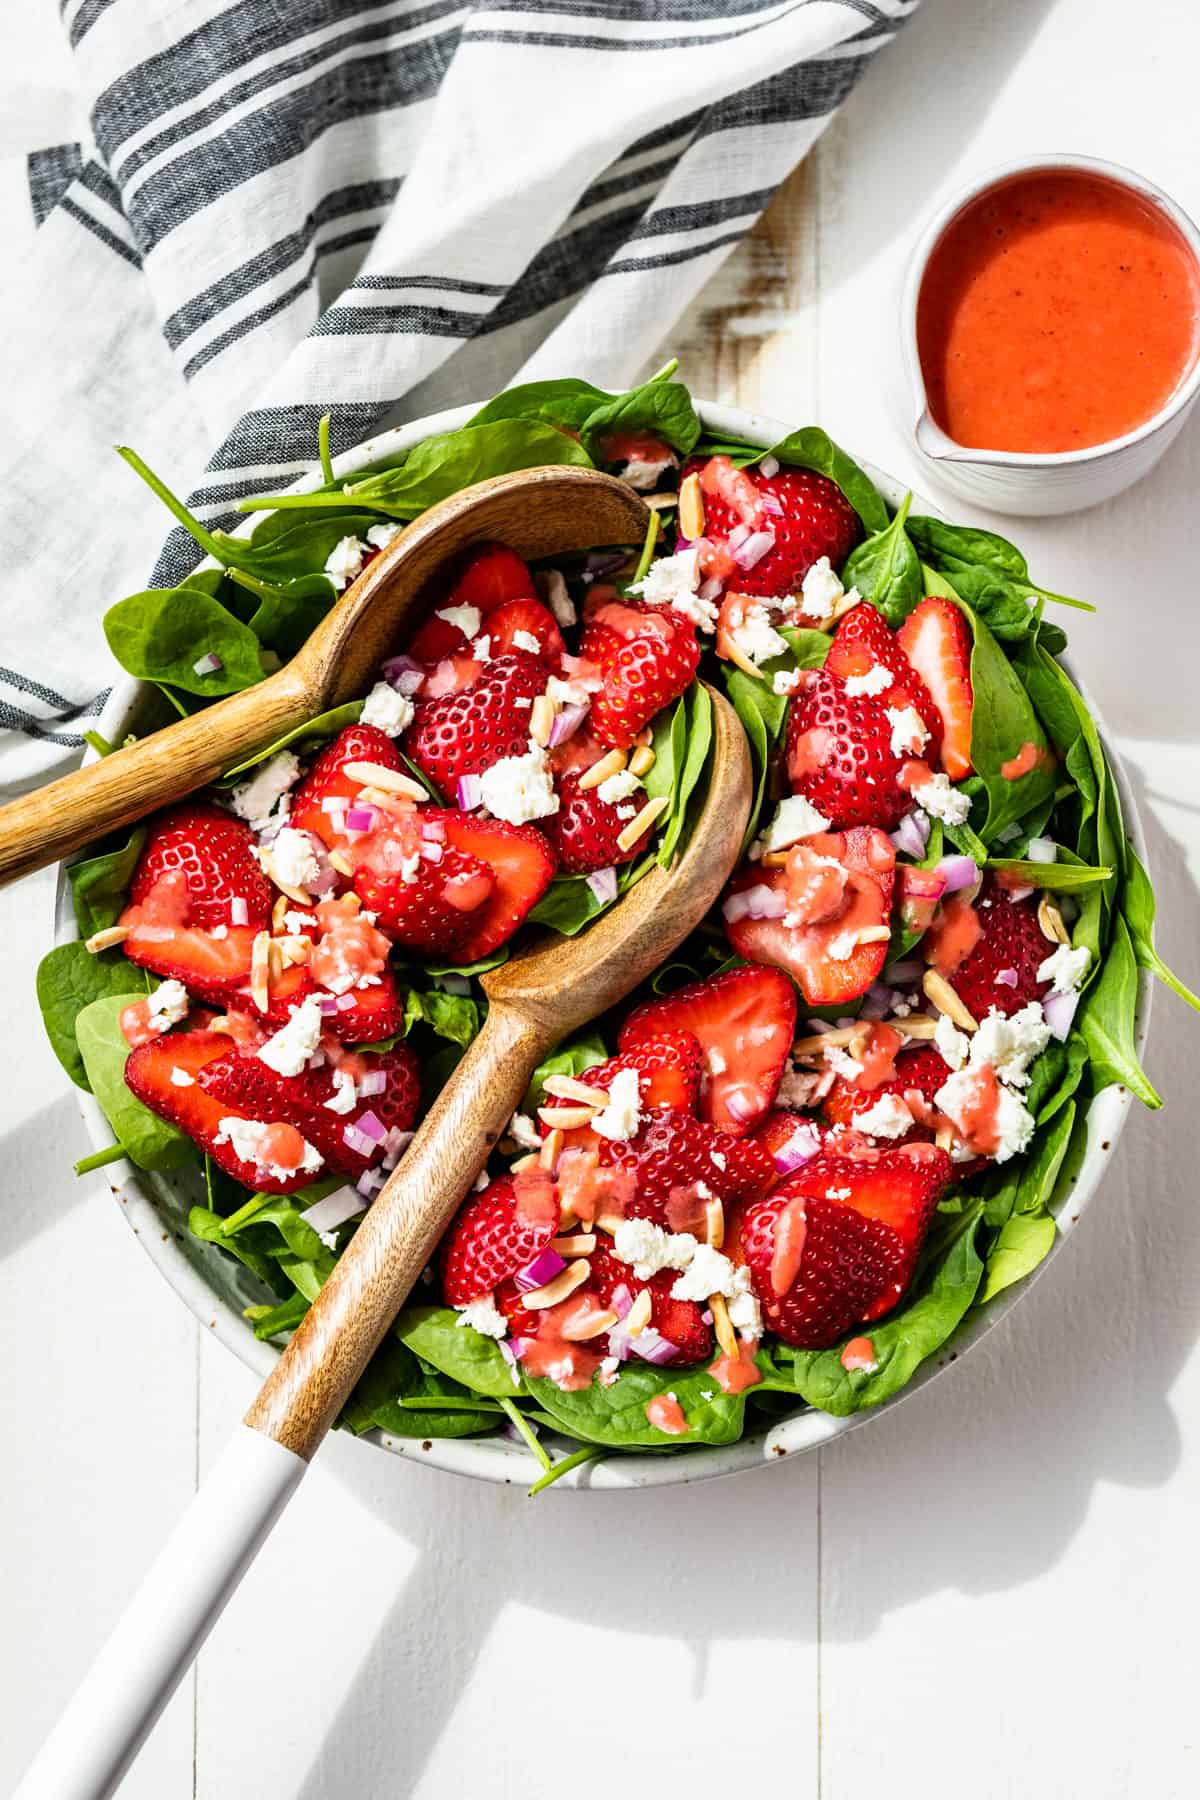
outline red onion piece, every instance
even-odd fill
[[[518,1360],[518,1352],[514,1345],[523,1342],[523,1340],[512,1340],[505,1338],[497,1341],[497,1346],[505,1361],[511,1367],[515,1367]]]
[[[1016,968],[1007,968],[999,971],[994,978],[997,985],[1014,989],[1018,984],[1019,974]]]
[[[389,1131],[384,1141],[384,1145],[387,1156],[397,1160],[412,1140],[415,1134],[412,1130],[402,1130],[397,1127],[393,1127]]]
[[[924,857],[928,843],[930,824],[928,817],[919,809],[913,809],[901,819],[896,830],[890,834],[890,840],[896,849],[918,861]]]
[[[337,997],[330,994],[320,994],[317,999],[322,1016],[329,1016],[339,1010]]]
[[[884,970],[884,977],[887,982],[897,987],[913,986],[920,981],[924,973],[924,964],[916,959],[905,959],[896,962]]]
[[[1044,1017],[1053,1037],[1062,1043],[1069,1036],[1080,997],[1078,989],[1063,993],[1052,993],[1041,1003]]]
[[[443,820],[435,815],[423,819],[421,825],[421,836],[428,841],[445,842],[446,828]]]
[[[399,692],[410,696],[418,690],[425,678],[426,670],[410,656],[399,655],[388,659],[381,665],[381,671],[386,681]]]
[[[566,1261],[554,1250],[546,1248],[523,1268],[517,1271],[514,1278],[517,1286],[522,1292],[529,1292],[547,1284],[566,1268]]]
[[[745,543],[751,535],[750,527],[743,522],[739,522],[730,532],[726,540],[730,549],[735,550]]]
[[[344,829],[348,832],[366,833],[374,829],[378,821],[378,812],[372,805],[355,806],[348,809],[345,816]]]
[[[726,1108],[736,1123],[745,1123],[756,1117],[761,1109],[755,1098],[742,1089],[735,1087],[726,1091],[723,1097]]]
[[[377,1147],[376,1140],[352,1122],[347,1122],[343,1129],[342,1139],[345,1146],[356,1154],[368,1157],[373,1156]]]
[[[724,590],[724,585],[720,579],[713,577],[704,581],[697,590],[697,597],[704,601],[713,602],[720,598]]]
[[[784,508],[778,497],[774,493],[759,493],[760,504],[762,511],[776,517],[782,518],[784,514]]]
[[[591,872],[587,878],[587,885],[598,902],[603,905],[612,902],[617,898],[618,880],[615,866]]]
[[[973,859],[965,855],[950,855],[942,858],[933,873],[943,876],[945,883],[945,892],[954,893],[970,887],[980,879],[980,871]]]
[[[570,739],[583,723],[589,711],[589,705],[573,704],[564,707],[556,714],[551,726],[548,743],[550,748],[556,748]]]
[[[656,1365],[668,1364],[678,1353],[678,1346],[662,1336],[652,1328],[648,1327],[631,1340],[631,1348],[634,1354],[643,1360]]]
[[[363,1211],[362,1196],[356,1188],[346,1185],[320,1199],[301,1214],[301,1219],[319,1233],[329,1233]]]
[[[323,867],[318,876],[309,882],[307,891],[316,898],[320,898],[332,890],[337,884],[339,879],[337,871],[331,866]]]
[[[891,1009],[893,998],[891,990],[876,984],[869,990],[863,1001],[859,1017],[874,1021],[883,1020]]]
[[[747,571],[755,567],[775,546],[776,541],[775,534],[767,529],[751,533],[734,551],[734,557],[740,569]]]
[[[347,992],[337,996],[336,1001],[336,1010],[344,1012],[352,1009],[356,1005],[354,994]]]
[[[193,672],[198,675],[204,675],[219,672],[224,666],[222,658],[216,652],[209,652],[199,658],[193,665]]]
[[[619,1318],[624,1319],[632,1308],[633,1302],[633,1296],[627,1284],[621,1282],[613,1289],[609,1303],[612,1309],[617,1313]]]
[[[441,842],[432,839],[423,840],[419,848],[419,854],[422,859],[434,865],[440,863],[444,855],[444,847]]]
[[[742,890],[729,896],[722,906],[722,913],[727,922],[733,923],[745,918],[757,919],[781,917],[788,911],[788,900],[785,892],[762,883]]]
[[[819,1134],[813,1125],[805,1123],[798,1126],[788,1140],[772,1152],[773,1161],[780,1172],[786,1174],[793,1172],[815,1158],[820,1153],[821,1143]]]
[[[355,1185],[357,1191],[369,1200],[373,1197],[376,1191],[384,1185],[385,1177],[378,1169],[371,1168],[365,1171],[358,1179]]]
[[[367,1135],[376,1144],[383,1142],[387,1135],[388,1129],[378,1117],[373,1110],[368,1109],[357,1118],[356,1123],[358,1130]]]
[[[471,812],[482,806],[482,790],[480,777],[476,773],[459,777],[456,787],[456,802],[460,811]]]
[[[368,1071],[361,1079],[358,1084],[358,1093],[360,1097],[372,1097],[380,1095],[386,1091],[388,1084],[388,1078],[387,1071],[383,1069],[374,1069]]]

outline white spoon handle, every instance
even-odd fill
[[[254,1429],[242,1425],[182,1517],[21,1784],[13,1800],[102,1800],[114,1791],[309,1465],[300,1457]]]

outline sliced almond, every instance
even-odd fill
[[[613,749],[589,768],[578,779],[578,790],[585,791],[597,787],[608,778],[622,771],[626,766],[626,753],[619,749]]]
[[[806,618],[806,623],[815,623],[816,628],[825,631],[831,631],[844,616],[862,601],[853,588],[846,592],[836,601],[828,618],[821,621],[810,621]]]
[[[562,1328],[562,1336],[569,1342],[583,1342],[591,1340],[611,1330],[619,1321],[615,1311],[606,1310],[589,1316],[581,1322],[567,1321]]]
[[[705,510],[698,472],[693,471],[684,478],[680,485],[678,499],[678,523],[683,536],[690,540],[695,540],[704,536],[705,528]]]
[[[935,1136],[935,1143],[937,1147],[949,1153],[953,1145],[955,1135],[951,1126],[944,1124],[937,1129]]]
[[[629,760],[628,766],[631,772],[639,778],[649,772],[656,762],[656,753],[650,745],[638,745]]]
[[[268,943],[268,974],[269,982],[278,982],[283,972],[284,962],[281,948],[278,940],[271,938]]]
[[[594,1222],[597,1227],[611,1236],[615,1235],[616,1231],[623,1220],[620,1214],[601,1213],[597,1215]]]
[[[708,1306],[713,1316],[714,1331],[719,1345],[724,1354],[734,1359],[739,1358],[740,1350],[724,1297],[719,1294],[715,1294],[709,1297]]]
[[[763,867],[773,868],[786,866],[790,852],[790,850],[782,850],[765,851],[760,860]]]
[[[261,851],[260,856],[261,863],[265,872],[287,900],[306,908],[312,905],[312,896],[303,888],[289,884],[281,878],[269,851]],[[275,922],[273,911],[272,920],[273,927]]]
[[[535,698],[530,711],[529,734],[532,740],[540,746],[546,746],[549,742],[556,712],[554,704],[547,695],[543,694]]]
[[[861,928],[856,934],[856,944],[861,947],[869,944],[888,941],[891,936],[891,929],[886,925],[881,925]]]
[[[940,1012],[951,1018],[952,1022],[966,1032],[973,1033],[978,1030],[978,1023],[948,981],[937,971],[931,968],[926,970],[922,983],[925,994]]]
[[[277,945],[284,967],[307,963],[311,950],[311,939],[306,935],[301,935],[282,937],[272,941]]]
[[[562,1129],[550,1129],[537,1155],[541,1167],[552,1173],[556,1167],[563,1141]]]
[[[662,795],[648,801],[618,836],[617,841],[618,847],[623,851],[631,850],[652,826],[670,804],[668,796]]]
[[[724,1240],[724,1214],[722,1202],[718,1199],[712,1199],[705,1203],[705,1241],[715,1249],[720,1249]]]
[[[274,903],[271,916],[271,930],[274,935],[282,935],[285,931],[285,916],[288,909],[288,903],[286,894],[281,894]]]
[[[510,1165],[510,1173],[514,1174],[529,1170],[540,1165],[540,1153],[535,1151],[528,1153],[517,1160]]]
[[[1071,937],[1059,908],[1048,893],[1044,893],[1037,909],[1037,920],[1043,936],[1050,942],[1060,945],[1070,945]]]
[[[569,1204],[563,1203],[560,1207],[559,1233],[569,1232],[579,1221],[573,1209]]]
[[[353,761],[344,764],[342,772],[352,780],[358,782],[363,786],[374,786],[386,793],[399,795],[415,800],[423,800],[428,797],[425,788],[410,777],[380,764],[368,761]]]
[[[726,658],[732,662],[745,673],[752,678],[761,681],[766,680],[763,672],[741,648],[731,634],[725,654]]]
[[[557,1129],[561,1143],[561,1133],[566,1130],[571,1130],[587,1125],[601,1108],[592,1105],[582,1106],[570,1107],[540,1108],[538,1114],[539,1121],[546,1130],[552,1133]]]
[[[796,1040],[793,1046],[793,1053],[797,1055],[808,1055],[821,1052],[825,1047],[845,1046],[851,1043],[861,1030],[860,1024],[856,1022],[851,1026],[836,1028],[824,1033],[816,1034]]]
[[[331,850],[328,855],[328,861],[337,873],[347,878],[352,877],[354,872],[353,867],[343,852],[336,850]]]
[[[606,1091],[570,1076],[552,1075],[545,1082],[545,1091],[553,1097],[574,1100],[584,1105],[603,1107],[607,1106],[609,1097]]]
[[[917,1040],[932,1040],[936,1035],[937,1021],[924,1014],[917,1014],[906,1018],[894,1017],[888,1019],[884,1022],[906,1038]]]
[[[571,1263],[550,1282],[523,1295],[522,1305],[530,1310],[540,1310],[553,1306],[566,1298],[587,1280],[590,1274],[590,1264],[585,1257]]]
[[[92,954],[96,954],[123,943],[130,935],[130,928],[117,925],[97,931],[85,941],[85,949]]]
[[[266,930],[258,932],[253,942],[250,980],[251,996],[254,1004],[260,1012],[265,1013],[269,1010],[270,999],[269,988],[271,938]]]
[[[550,1248],[560,1255],[569,1258],[588,1255],[595,1250],[598,1241],[595,1233],[581,1233],[573,1235],[559,1236],[551,1240]]]
[[[650,1290],[644,1287],[639,1293],[625,1317],[623,1323],[628,1335],[637,1336],[650,1324],[652,1305]]]

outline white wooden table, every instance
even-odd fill
[[[982,1800],[1169,1800],[1198,1792],[1197,1520],[1200,1515],[1200,1236],[1196,1136],[1200,1022],[1160,995],[1149,1060],[1169,1110],[1132,1120],[1107,1186],[1054,1271],[964,1365],[915,1399],[821,1453],[731,1482],[626,1496],[553,1493],[540,1503],[417,1468],[340,1438],[331,1441],[127,1782],[129,1800],[397,1797],[659,1794],[723,1795],[755,1785],[802,1800],[978,1794]],[[0,895],[6,1013],[0,1229],[0,1789],[9,1790],[251,1393],[251,1378],[195,1324],[155,1274],[96,1179],[74,1182],[68,1165],[87,1148],[73,1102],[38,1030],[30,976],[48,937],[50,881]],[[1022,146],[1087,150],[1138,166],[1200,213],[1194,68],[1200,57],[1200,13],[1185,0],[928,0],[915,24],[876,66],[810,163],[674,340],[696,389],[827,428],[898,475],[916,475],[888,370],[896,364],[894,284],[918,218],[949,184]],[[1192,425],[1148,483],[1097,513],[1019,527],[1036,575],[1102,606],[1095,622],[1071,620],[1076,657],[1126,755],[1147,822],[1166,955],[1200,979],[1200,618],[1196,589],[1200,427]],[[0,153],[21,144],[41,91],[70,81],[48,19],[4,18]]]

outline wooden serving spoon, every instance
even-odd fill
[[[113,1791],[264,1540],[428,1261],[443,1230],[521,1101],[537,1063],[557,1041],[627,995],[696,926],[713,903],[737,860],[750,806],[752,782],[747,744],[731,707],[711,689],[714,715],[713,761],[708,788],[687,846],[669,872],[657,867],[575,940],[545,935],[481,979],[490,1004],[484,1026],[428,1113],[399,1166],[387,1180],[222,1456],[172,1535],[18,1791],[17,1800],[94,1800]],[[466,542],[499,535],[535,554],[516,517],[500,522],[490,509]],[[360,691],[391,635],[382,632],[365,659],[355,660],[355,682],[332,692]],[[570,540],[595,544],[598,509]],[[535,474],[576,479],[580,472],[553,470]],[[500,479],[529,490],[529,476]],[[370,570],[355,587],[361,594],[371,579]]]
[[[642,543],[650,513],[629,487],[604,473],[572,466],[548,466],[495,477],[445,499],[415,521],[355,579],[289,664],[259,683],[0,809],[0,885],[74,853],[86,845],[209,782],[320,713],[365,693],[426,587],[450,558],[483,541],[500,540],[528,560],[607,545]]]

